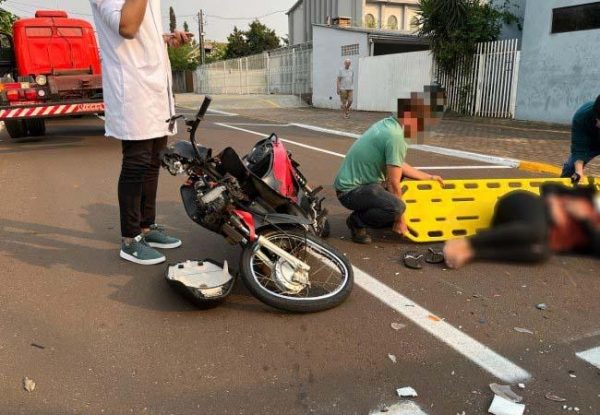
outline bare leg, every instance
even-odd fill
[[[443,250],[446,263],[447,266],[452,269],[457,269],[462,267],[472,261],[474,257],[474,251],[469,240],[465,238],[461,238],[448,241],[446,243]]]

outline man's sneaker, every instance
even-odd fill
[[[180,247],[182,243],[179,239],[172,237],[168,236],[162,228],[157,225],[152,225],[148,233],[144,234],[144,238],[147,244],[151,247],[155,248],[168,249],[172,249]]]
[[[370,244],[372,241],[371,237],[368,234],[366,228],[362,227],[358,227],[354,220],[352,214],[347,218],[346,223],[351,232],[352,239],[355,243],[364,244]]]
[[[162,263],[166,261],[166,257],[162,254],[149,246],[144,240],[144,238],[140,235],[134,239],[128,244],[122,242],[120,257],[131,262],[142,265],[154,265]]]

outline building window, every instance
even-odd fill
[[[367,28],[375,28],[376,26],[376,21],[374,15],[369,13],[365,17],[365,24]]]
[[[350,56],[359,55],[360,51],[359,44],[353,44],[351,45],[346,45],[341,47],[341,55],[344,56]]]
[[[551,33],[560,33],[596,29],[600,29],[600,2],[595,2],[581,5],[553,9],[552,24],[552,28]]]
[[[394,30],[398,30],[398,20],[396,16],[392,15],[393,16],[389,16],[387,24],[388,29]]]

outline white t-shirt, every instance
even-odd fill
[[[343,90],[353,90],[354,88],[353,83],[354,85],[354,73],[352,69],[345,69],[345,67],[340,69],[338,74],[338,78],[340,78],[340,89]]]
[[[119,33],[121,13],[125,0],[90,0],[101,50],[102,64],[103,91],[105,106],[105,122],[106,135],[123,140],[146,140],[175,134],[176,130],[170,131],[167,121],[175,114],[175,108],[172,87],[171,67],[165,43],[163,39],[160,0],[148,0],[147,10],[139,30],[134,39],[129,40],[122,37]]]

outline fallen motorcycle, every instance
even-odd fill
[[[295,312],[317,312],[337,306],[347,298],[353,288],[353,269],[347,258],[336,249],[322,240],[315,231],[315,218],[299,212],[298,200],[278,191],[249,169],[236,152],[230,146],[214,157],[211,149],[198,145],[195,139],[196,132],[211,102],[207,96],[194,119],[186,121],[190,135],[190,142],[182,141],[167,149],[162,156],[162,165],[173,175],[186,174],[188,178],[181,188],[182,200],[188,216],[199,225],[222,236],[230,243],[242,247],[239,274],[250,292],[262,302],[279,309]],[[184,290],[199,303],[221,301],[231,290],[234,278],[214,261],[188,262],[171,266],[167,273],[167,280]]]

